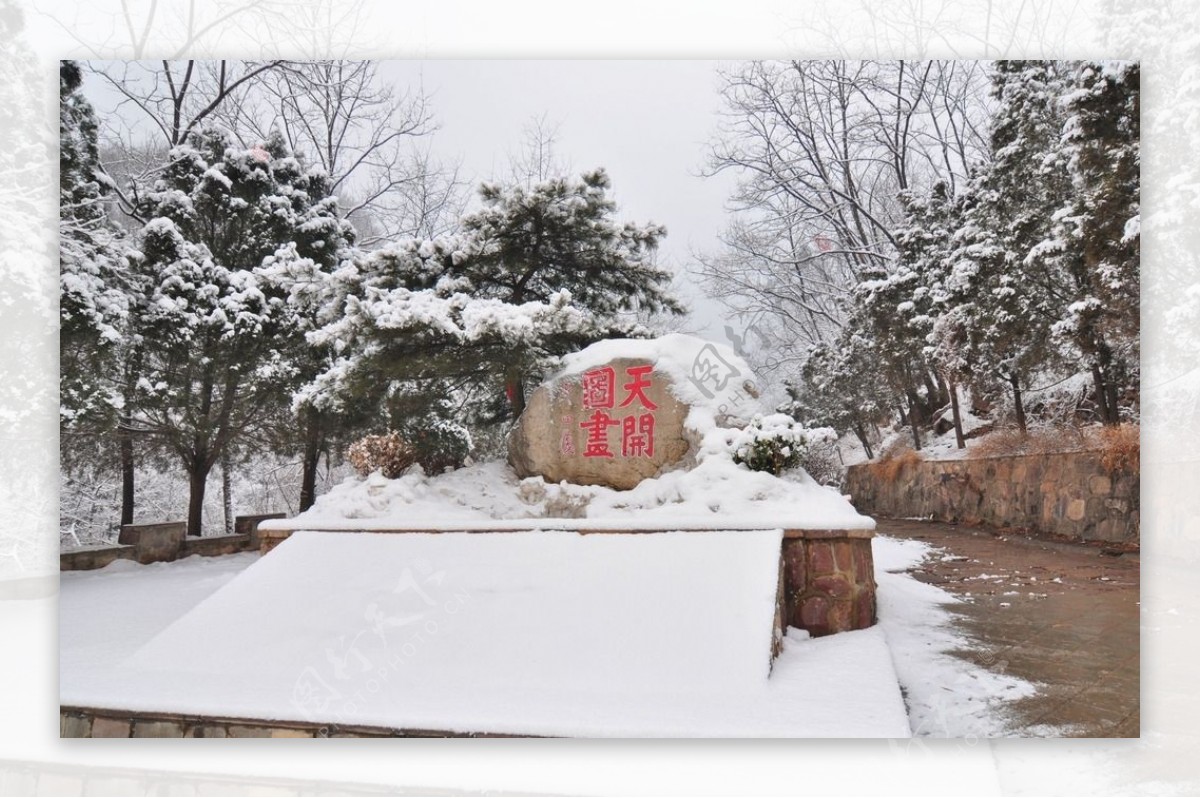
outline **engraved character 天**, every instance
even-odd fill
[[[651,386],[652,382],[648,375],[654,368],[650,365],[630,367],[626,369],[626,376],[631,379],[622,386],[626,392],[626,398],[620,403],[621,408],[627,407],[637,400],[645,407],[650,410],[657,410],[657,405],[646,396],[645,390]]]

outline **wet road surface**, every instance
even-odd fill
[[[911,573],[921,581],[937,585],[965,601],[953,606],[960,629],[978,644],[957,654],[988,668],[1020,677],[1038,685],[1038,695],[1012,703],[1016,733],[1022,736],[1139,737],[1140,565],[1137,553],[1120,553],[1086,545],[1033,539],[1006,530],[931,522],[878,519],[878,534],[924,541],[940,549]]]

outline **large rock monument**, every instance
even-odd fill
[[[751,406],[757,394],[745,364],[723,348],[678,334],[651,341],[605,341],[599,351],[613,356],[597,356],[595,346],[586,350],[590,355],[555,377],[538,387],[530,396],[525,409],[509,439],[509,463],[520,477],[540,476],[549,481],[627,489],[680,463],[699,445],[698,433],[686,423],[693,407],[700,403],[718,416],[731,416]]]

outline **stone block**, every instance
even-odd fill
[[[835,633],[853,630],[853,603],[847,600],[832,602],[827,615],[827,621],[828,633]]]
[[[313,732],[309,730],[289,728],[275,728],[271,730],[270,737],[275,738],[313,738]]]
[[[822,540],[808,541],[807,549],[811,576],[834,573],[836,569],[832,546],[830,542]]]
[[[64,714],[60,714],[60,738],[87,738],[92,736],[92,721],[89,716],[81,714]]]
[[[1088,485],[1090,492],[1094,495],[1102,496],[1107,495],[1112,491],[1112,480],[1107,476],[1099,474],[1094,474],[1088,478]]]
[[[167,522],[152,524],[130,524],[121,527],[119,542],[134,547],[137,561],[143,564],[177,560],[186,535],[186,522]]]
[[[272,729],[269,727],[238,724],[231,724],[227,726],[227,736],[233,738],[266,738],[271,737]]]
[[[92,725],[92,738],[130,738],[131,726],[130,718],[111,718],[98,716],[94,718]]]
[[[1085,500],[1079,498],[1071,499],[1067,507],[1066,514],[1067,518],[1073,521],[1082,521],[1086,514],[1086,504]]]
[[[843,572],[852,572],[853,568],[853,552],[851,540],[839,540],[832,543],[833,553],[836,571]]]
[[[136,720],[133,725],[132,737],[139,738],[175,738],[183,736],[183,724],[179,721],[158,721]]]
[[[228,736],[225,727],[217,724],[197,724],[188,727],[184,735],[185,737],[198,738],[224,738]]]
[[[820,596],[812,596],[803,600],[800,609],[800,626],[815,637],[830,633],[828,617],[830,608],[830,601]]]
[[[848,599],[852,593],[852,586],[846,578],[839,574],[817,576],[812,583],[812,590],[820,594],[837,600]]]
[[[863,629],[868,628],[875,623],[876,603],[873,591],[870,595],[860,595],[855,603],[855,629]]]
[[[804,592],[807,585],[808,565],[806,559],[806,541],[799,539],[784,539],[782,550],[782,562],[785,586],[785,594],[790,597],[798,596]]]

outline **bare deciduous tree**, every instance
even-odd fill
[[[986,151],[986,80],[979,66],[957,61],[818,61],[748,62],[722,71],[725,112],[711,151],[709,174],[732,169],[740,178],[729,204],[735,219],[723,236],[724,252],[698,256],[700,274],[710,292],[750,325],[772,353],[775,367],[795,365],[812,346],[829,342],[840,329],[851,287],[863,278],[884,271],[896,248],[894,232],[902,214],[898,196],[904,190],[924,190],[939,178],[952,187],[964,181],[970,165]]]
[[[343,215],[353,220],[360,232],[360,245],[369,248],[388,239],[414,235],[431,236],[447,232],[463,209],[466,185],[459,178],[457,165],[436,162],[425,142],[437,128],[428,96],[420,87],[399,94],[381,78],[375,62],[354,60],[328,60],[308,62],[289,62],[265,75],[254,92],[221,108],[220,117],[246,147],[267,138],[273,130],[281,131],[292,150],[321,165],[331,177],[332,191],[342,198]]]

